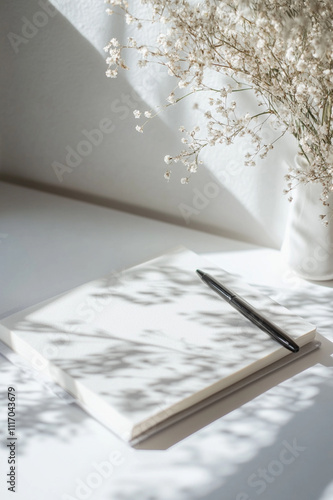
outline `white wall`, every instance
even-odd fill
[[[163,218],[172,221],[265,245],[279,247],[282,239],[289,205],[282,193],[286,161],[291,161],[296,149],[292,141],[284,139],[264,163],[256,169],[246,169],[241,166],[241,156],[238,148],[211,151],[205,158],[205,165],[186,187],[180,184],[180,172],[168,184],[163,178],[165,154],[178,152],[181,146],[178,128],[184,120],[191,121],[186,107],[154,121],[142,136],[134,130],[133,108],[146,109],[164,97],[172,86],[164,74],[150,69],[139,74],[137,70],[123,74],[115,81],[105,78],[105,54],[102,48],[112,36],[122,34],[122,23],[106,16],[104,0],[77,2],[58,0],[41,7],[42,1],[5,0],[1,5],[2,61],[6,68],[2,75],[2,108],[3,112],[1,173],[3,177],[25,183],[37,182],[57,190],[66,189],[89,196],[103,198],[103,202]],[[95,144],[85,151],[80,143],[87,140],[86,134],[95,129],[103,130],[94,135]],[[61,175],[55,173],[55,162],[64,165],[67,170]],[[66,153],[79,150],[81,157],[68,157],[66,166]],[[191,215],[185,223],[184,212]],[[34,28],[27,21],[40,25]]]

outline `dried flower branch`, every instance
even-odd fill
[[[264,143],[260,135],[263,124],[270,120],[281,131],[280,136],[289,131],[296,137],[301,155],[308,160],[309,168],[305,170],[293,168],[287,176],[287,193],[296,183],[318,181],[323,185],[322,200],[326,205],[329,193],[333,190],[333,111],[332,107],[333,91],[333,1],[325,0],[204,0],[195,5],[185,0],[141,0],[140,4],[151,10],[147,19],[142,19],[130,12],[127,0],[106,0],[110,5],[125,15],[126,22],[141,29],[145,23],[157,24],[161,27],[155,46],[142,45],[131,37],[125,46],[113,38],[106,47],[108,69],[106,75],[115,78],[119,68],[128,69],[122,56],[124,49],[136,50],[140,56],[139,65],[143,67],[154,61],[168,68],[168,73],[179,80],[178,87],[168,97],[166,107],[177,103],[184,98],[199,92],[212,93],[209,102],[210,109],[203,110],[207,123],[207,136],[202,138],[197,127],[190,131],[180,128],[184,135],[182,141],[187,147],[176,156],[166,155],[165,160],[167,164],[180,161],[185,165],[189,174],[182,182],[187,182],[190,174],[196,172],[200,161],[200,153],[207,145],[232,144],[237,137],[250,136],[254,149],[246,154],[245,165],[254,166],[258,158],[265,158],[275,141],[269,144]],[[253,90],[263,111],[255,114],[241,112],[233,97],[235,92]],[[217,88],[211,88],[207,74],[213,72],[229,77],[231,83]],[[148,110],[144,115],[149,119],[153,114]],[[171,173],[168,169],[165,176],[168,180]],[[143,132],[143,126],[137,126],[138,131]]]

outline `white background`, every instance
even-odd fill
[[[101,0],[74,2],[66,0],[52,0],[53,8],[43,8],[37,1],[5,0],[1,3],[2,61],[6,70],[2,72],[2,177],[26,183],[33,182],[48,186],[53,190],[71,190],[70,194],[113,206],[248,241],[279,248],[282,241],[289,205],[283,192],[285,172],[296,151],[294,140],[286,137],[278,143],[267,159],[256,168],[242,168],[242,152],[246,151],[246,141],[239,147],[213,150],[205,156],[205,164],[187,186],[180,185],[180,179],[185,174],[178,165],[173,168],[173,177],[169,184],[163,178],[165,167],[163,159],[166,154],[176,154],[181,148],[179,125],[196,125],[200,117],[191,109],[193,101],[155,119],[142,135],[134,131],[136,123],[132,111],[137,108],[143,111],[154,105],[164,104],[168,94],[175,84],[164,72],[150,66],[140,73],[133,64],[131,71],[121,73],[118,79],[108,79],[105,75],[106,68],[104,47],[111,37],[118,36],[123,39],[129,34],[129,29],[118,16],[109,17],[105,11],[107,5]],[[101,120],[107,119],[112,121],[114,127],[82,160],[71,172],[65,172],[60,182],[52,166],[55,161],[64,164],[68,147],[76,150],[81,141],[87,139],[82,132],[99,128]],[[207,202],[198,200],[198,192],[203,193],[206,186],[212,182],[217,183],[216,195]],[[181,202],[195,211],[186,222],[180,206]],[[248,94],[243,97],[244,107],[253,106],[252,97]],[[270,138],[272,131],[268,128],[265,133]],[[146,31],[147,39],[153,35]]]

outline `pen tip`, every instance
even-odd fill
[[[201,278],[205,275],[204,274],[201,270],[197,269],[196,272]]]

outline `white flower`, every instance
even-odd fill
[[[170,155],[166,155],[164,158],[164,162],[167,164],[170,164],[172,161],[172,157]]]
[[[141,117],[141,112],[138,110],[134,110],[133,113],[135,118],[138,119]]]
[[[200,109],[196,102],[193,107],[201,113],[206,121],[207,137],[197,136],[195,127],[188,133],[182,125],[184,150],[172,157],[172,162],[180,162],[191,173],[196,172],[202,149],[208,146],[236,144],[238,139],[248,136],[248,153],[245,159],[247,166],[254,166],[256,158],[265,158],[276,140],[265,141],[265,128],[268,124],[277,137],[289,131],[296,137],[302,152],[310,159],[311,169],[305,172],[294,169],[288,180],[288,192],[299,182],[321,181],[323,188],[322,197],[323,201],[332,187],[333,168],[330,159],[333,154],[333,111],[332,106],[333,84],[333,0],[295,0],[291,2],[268,0],[231,0],[227,2],[206,0],[199,3],[180,0],[140,0],[141,4],[151,7],[151,16],[144,14],[145,19],[139,19],[130,8],[127,0],[105,0],[116,12],[123,14],[127,23],[133,25],[132,31],[138,33],[145,22],[159,25],[160,33],[155,44],[145,38],[149,29],[136,39],[129,37],[127,45],[122,46],[114,37],[103,49],[108,53],[106,76],[116,78],[119,68],[128,69],[122,56],[124,48],[134,50],[139,57],[138,65],[142,68],[151,63],[157,63],[167,69],[168,74],[178,79],[178,98],[173,90],[157,113],[143,112],[146,119],[158,115],[161,110],[179,102],[192,94],[200,92]],[[260,110],[254,113],[251,104],[253,95],[257,97]],[[245,99],[231,100],[231,94],[236,92]],[[247,105],[245,92],[249,92],[249,108],[245,109]],[[143,114],[135,109],[134,115],[137,119]],[[180,182],[187,184],[189,177],[182,177]],[[167,165],[171,158],[168,154],[165,158]],[[136,126],[138,132],[143,132],[143,127]],[[166,172],[166,178],[170,178],[170,171]]]
[[[169,103],[173,104],[177,101],[176,100],[174,92],[171,92],[168,97],[167,100]]]
[[[114,70],[108,69],[106,72],[106,76],[110,78],[116,78],[118,73],[117,69],[112,69]]]
[[[134,20],[133,16],[129,15],[131,14],[126,13],[125,16],[125,20],[128,25],[133,24]]]
[[[138,61],[138,66],[142,68],[146,66],[148,61],[144,59],[142,59]]]
[[[184,46],[184,42],[183,40],[179,38],[175,43],[175,48],[178,50],[182,50]]]
[[[295,56],[294,49],[291,45],[286,52],[285,54],[286,60],[290,62],[294,62],[295,60]]]
[[[306,87],[304,83],[300,83],[297,87],[296,92],[297,94],[301,94],[305,93],[306,89]]]
[[[143,127],[138,125],[134,128],[138,131],[138,132],[143,133]]]
[[[138,50],[138,52],[144,57],[142,58],[146,58],[149,53],[149,51],[147,47],[145,46],[141,46]]]
[[[306,62],[302,59],[299,59],[299,60],[296,65],[296,69],[300,72],[304,72],[306,70],[307,66]]]
[[[261,38],[257,43],[257,48],[261,49],[262,48],[265,46],[265,42],[264,39]]]
[[[160,33],[156,40],[156,42],[158,45],[162,45],[162,46],[166,45],[166,36],[163,32],[161,35]]]

